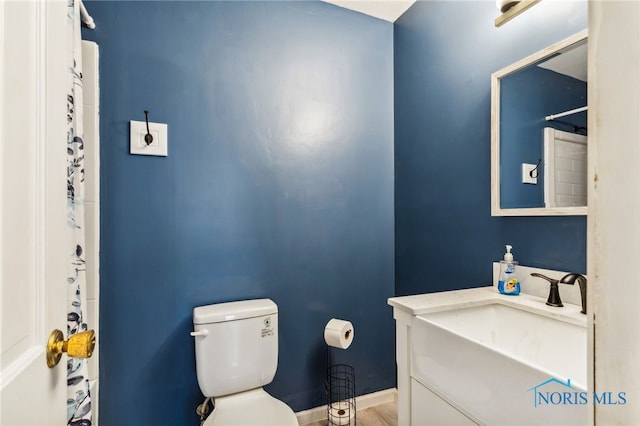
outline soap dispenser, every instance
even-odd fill
[[[519,263],[513,260],[513,254],[511,253],[512,245],[506,245],[506,252],[504,255],[504,260],[500,261],[500,274],[498,284],[498,290],[501,294],[508,295],[520,295],[520,284],[516,274],[516,266]]]

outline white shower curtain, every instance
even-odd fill
[[[73,245],[70,249],[68,284],[68,310],[67,337],[78,332],[88,330],[84,314],[86,303],[85,224],[84,216],[85,170],[82,113],[83,102],[80,15],[80,0],[68,0],[68,30],[73,36],[70,48],[72,49],[72,62],[68,65],[69,73],[69,84],[67,94],[67,173],[68,227],[73,236]],[[92,413],[86,359],[67,358],[67,380],[68,386],[67,415],[68,425],[77,426],[90,426],[92,422]]]

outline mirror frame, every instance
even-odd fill
[[[562,50],[588,38],[588,30],[585,29],[563,40],[553,44],[492,74],[491,79],[491,216],[575,216],[587,214],[588,206],[572,207],[559,207],[549,208],[545,207],[525,208],[500,208],[500,79],[528,66],[551,56]]]

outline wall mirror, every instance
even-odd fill
[[[492,74],[492,123],[492,216],[524,216],[587,215],[587,29]]]

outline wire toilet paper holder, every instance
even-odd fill
[[[329,425],[348,426],[356,426],[356,400],[355,377],[354,369],[351,365],[339,363],[340,364],[331,364],[331,346],[327,345],[327,368],[325,386],[325,390],[327,398],[327,419]]]

